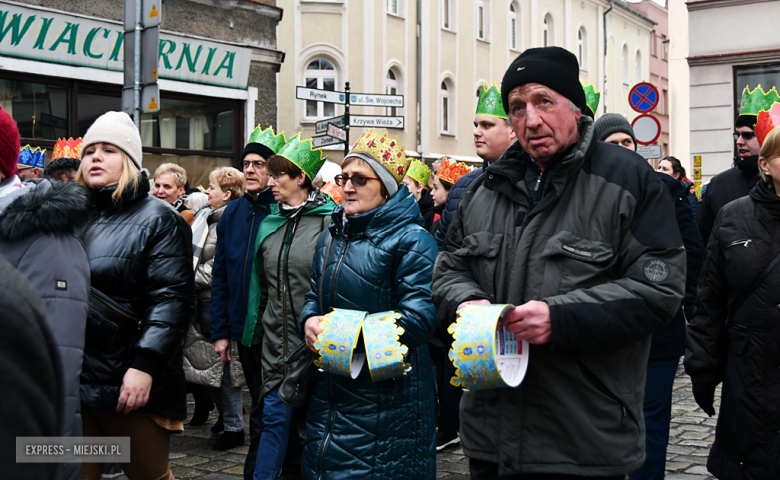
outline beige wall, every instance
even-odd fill
[[[476,163],[482,162],[474,153],[472,134],[477,85],[500,83],[507,66],[522,50],[543,45],[543,17],[550,12],[554,22],[553,44],[576,51],[578,27],[585,26],[587,66],[580,71],[581,80],[596,85],[597,90],[603,90],[603,30],[602,15],[610,3],[605,0],[515,0],[518,25],[518,49],[509,49],[509,0],[485,0],[489,21],[485,40],[477,39],[477,2],[473,0],[450,0],[452,19],[449,30],[442,27],[441,0],[422,2],[421,27],[422,56],[420,110],[421,129],[419,145],[417,139],[416,103],[417,61],[416,27],[417,5],[416,0],[400,0],[401,11],[398,16],[387,13],[385,0],[367,1],[351,0],[323,2],[299,0],[281,0],[277,3],[286,12],[277,29],[279,46],[287,55],[279,75],[278,101],[279,125],[290,136],[300,130],[304,139],[314,135],[313,123],[304,121],[304,101],[294,99],[296,85],[304,85],[303,70],[310,59],[320,56],[335,64],[338,74],[338,90],[343,92],[345,80],[349,80],[352,92],[367,93],[385,93],[387,71],[392,66],[399,75],[399,90],[405,97],[405,106],[396,113],[405,116],[405,130],[390,130],[411,153],[431,158],[445,154]],[[615,6],[608,22],[609,38],[621,45],[626,42],[630,52],[630,84],[649,78],[649,33],[653,24],[637,15]],[[608,111],[625,113],[633,119],[627,101],[627,91],[621,83],[611,82]],[[449,132],[441,131],[440,85],[445,78],[448,82],[451,111]],[[610,80],[620,71],[620,53],[611,48],[608,60]],[[638,48],[642,50],[643,79],[635,79],[633,55]],[[351,114],[386,115],[385,108],[351,107]],[[343,150],[343,144],[328,152],[329,158],[339,161]],[[349,140],[354,141],[363,130],[354,127]],[[343,115],[343,107],[336,107],[336,115]],[[603,99],[600,112],[604,111]]]

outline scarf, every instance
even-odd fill
[[[196,269],[199,263],[201,255],[207,239],[209,231],[208,219],[210,214],[226,207],[227,203],[215,209],[205,207],[198,211],[191,226],[192,232],[193,269]]]
[[[317,190],[313,190],[309,195],[305,201],[299,205],[295,207],[289,205],[285,203],[279,203],[279,213],[287,218],[294,218],[304,207],[308,203],[313,201],[317,194]]]
[[[13,192],[17,189],[24,187],[18,176],[15,175],[6,179],[0,183],[0,198],[1,198]]]

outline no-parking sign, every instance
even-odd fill
[[[661,126],[659,121],[654,116],[647,114],[637,116],[632,123],[632,128],[634,131],[636,142],[641,145],[651,145],[658,139],[661,133]]]
[[[646,82],[638,83],[630,90],[628,99],[632,109],[640,113],[646,113],[652,111],[657,106],[659,99],[659,92],[655,86]]]

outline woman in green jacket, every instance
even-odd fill
[[[268,185],[278,203],[278,209],[263,220],[257,235],[254,265],[250,287],[247,318],[242,343],[247,346],[261,344],[262,384],[260,392],[263,424],[254,473],[254,480],[272,480],[278,478],[286,453],[293,411],[279,397],[278,388],[286,372],[284,361],[288,354],[302,342],[297,331],[297,318],[302,310],[305,294],[309,290],[314,249],[318,238],[330,223],[330,215],[335,205],[328,195],[313,187],[312,180],[324,162],[320,149],[312,150],[310,140],[302,141],[297,134],[275,155],[268,159],[269,180]]]
[[[427,344],[434,331],[435,310],[431,298],[432,271],[438,249],[434,239],[426,230],[416,201],[405,185],[399,185],[409,166],[402,147],[385,132],[376,132],[372,129],[362,135],[342,165],[343,173],[335,178],[342,187],[343,204],[333,212],[334,223],[319,240],[314,258],[311,287],[298,325],[308,346],[313,350],[323,317],[333,308],[366,311],[371,314],[392,310],[400,314],[396,324],[405,330],[398,341],[409,349],[405,360],[412,368],[404,374],[374,382],[365,364],[356,379],[329,373],[319,373],[313,388],[308,408],[302,470],[305,479],[434,479],[436,473],[433,381]],[[365,353],[362,340],[354,352]]]

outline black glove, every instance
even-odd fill
[[[711,416],[715,415],[715,410],[713,405],[715,389],[719,382],[709,381],[696,381],[698,382],[693,382],[692,387],[693,394],[696,402],[701,409],[711,417]]]

